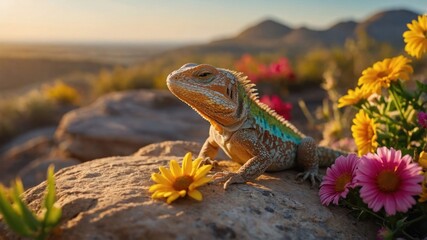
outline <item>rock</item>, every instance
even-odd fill
[[[52,137],[43,136],[39,136],[14,146],[12,146],[1,155],[0,156],[0,181],[7,184],[11,180],[16,177],[19,171],[27,165],[36,159],[47,156],[50,152],[54,144]]]
[[[151,144],[144,147],[138,150],[133,156],[184,156],[188,152],[192,152],[194,156],[197,155],[202,146],[202,144],[196,142],[186,141],[166,141],[164,142]]]
[[[32,130],[16,137],[14,139],[0,147],[0,155],[4,155],[7,152],[14,149],[15,148],[23,145],[32,140],[37,138],[44,137],[48,139],[53,139],[54,134],[56,130],[56,126],[52,126],[48,127],[45,127]]]
[[[70,112],[63,117],[56,133],[56,138],[60,144],[59,148],[67,155],[82,160],[89,160],[103,157],[121,155],[128,155],[133,153],[143,146],[153,143],[168,140],[186,140],[203,142],[208,134],[209,124],[190,108],[167,91],[153,90],[140,90],[117,93],[113,93],[99,99],[91,105]]]
[[[232,185],[226,192],[221,185],[211,184],[199,188],[205,198],[201,203],[188,198],[178,199],[170,205],[161,200],[152,200],[148,189],[153,183],[150,179],[151,173],[158,172],[158,166],[167,165],[172,156],[131,156],[129,157],[113,157],[95,160],[60,170],[56,174],[58,204],[62,207],[63,213],[59,228],[49,239],[233,239],[373,239],[375,235],[375,224],[368,222],[359,222],[348,214],[348,210],[335,207],[328,208],[321,205],[317,189],[312,189],[308,183],[299,183],[294,180],[296,171],[287,171],[265,174],[249,184]],[[24,198],[34,210],[39,211],[46,185],[43,183],[24,192]],[[238,168],[237,164],[227,161],[220,161],[220,170],[232,170]],[[6,230],[4,223],[0,222],[0,236],[5,236],[9,239],[18,239]],[[158,144],[159,149],[165,149],[166,143]],[[151,153],[164,151],[154,149],[151,145]],[[178,155],[174,151],[170,155]]]
[[[17,175],[21,178],[22,181],[25,188],[33,187],[46,180],[46,176],[47,170],[50,165],[53,165],[56,172],[60,169],[79,164],[81,162],[74,159],[39,159],[32,162],[19,171]]]
[[[137,156],[184,156],[187,152],[191,152],[195,158],[198,154],[202,146],[203,145],[197,142],[185,141],[166,141],[164,142],[151,144],[144,147],[137,151],[134,155]],[[217,155],[217,159],[229,159],[224,152],[220,150]]]

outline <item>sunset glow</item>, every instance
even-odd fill
[[[266,18],[272,18],[294,27],[305,26],[318,29],[325,28],[343,19],[361,19],[376,11],[386,9],[407,8],[423,13],[427,8],[427,2],[402,0],[384,1],[344,1],[332,0],[319,2],[314,0],[304,1],[291,0],[287,1],[267,1],[262,4],[258,1],[253,0],[247,1],[199,1],[193,0],[175,1],[123,0],[119,1],[107,0],[77,1],[55,0],[42,0],[38,1],[26,0],[0,0],[0,41],[98,41],[129,42],[142,41],[146,42],[161,41],[205,41],[230,36],[249,25]]]

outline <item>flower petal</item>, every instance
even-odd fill
[[[195,189],[193,190],[188,192],[188,195],[192,198],[198,201],[202,201],[203,197],[200,191],[199,191]]]
[[[209,182],[212,181],[213,178],[209,177],[203,177],[195,181],[191,184],[190,183],[189,189],[190,191]]]
[[[152,173],[151,178],[151,179],[157,183],[166,185],[170,185],[170,181],[163,176],[163,175],[156,173]]]
[[[149,192],[160,191],[171,191],[174,189],[171,186],[162,184],[156,184],[152,185],[149,189]]]
[[[201,158],[197,158],[193,161],[192,166],[192,171],[190,175],[190,176],[194,176],[195,175],[197,171],[200,166],[201,163],[203,159]]]
[[[186,190],[182,190],[178,192],[181,197],[184,197],[186,195],[187,191]]]
[[[151,198],[155,199],[158,198],[163,198],[163,193],[165,192],[154,192],[151,196]]]
[[[180,195],[178,192],[175,192],[171,194],[167,199],[167,203],[169,204],[176,200]]]
[[[171,160],[170,163],[170,169],[172,174],[175,178],[181,176],[182,176],[182,171],[180,167],[179,166],[178,162],[175,160]]]
[[[203,177],[211,170],[212,166],[213,165],[205,165],[201,167],[200,167],[197,171],[194,177],[195,182],[196,181]]]
[[[173,183],[175,179],[170,170],[162,166],[160,166],[159,169],[162,174],[171,184]]]
[[[192,171],[192,156],[191,152],[188,152],[184,157],[182,163],[182,174],[185,175],[190,175]]]

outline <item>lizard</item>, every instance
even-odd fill
[[[209,136],[204,143],[198,156],[203,159],[205,163],[212,163],[220,147],[233,161],[243,164],[237,172],[218,172],[212,177],[218,182],[224,182],[224,190],[232,184],[241,183],[256,179],[266,171],[272,172],[299,167],[305,170],[297,174],[297,178],[311,181],[312,186],[321,181],[321,176],[319,172],[319,166],[324,167],[330,166],[338,156],[348,154],[344,152],[317,145],[314,139],[305,135],[289,122],[269,107],[258,100],[258,93],[254,84],[245,76],[241,73],[226,69],[216,67],[206,64],[187,63],[180,68],[170,73],[166,80],[167,87],[177,98],[186,103],[210,123]]]

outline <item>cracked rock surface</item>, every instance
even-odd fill
[[[204,200],[200,202],[187,198],[181,198],[169,205],[161,200],[152,200],[148,188],[154,183],[150,179],[151,173],[158,172],[158,166],[167,165],[170,159],[182,159],[182,156],[175,156],[174,151],[181,153],[192,146],[197,146],[192,143],[179,141],[158,144],[159,149],[168,149],[168,155],[161,154],[161,150],[155,151],[155,145],[151,145],[147,151],[141,149],[139,153],[154,152],[159,156],[144,156],[113,157],[94,160],[60,170],[56,174],[58,204],[63,208],[63,215],[58,229],[51,235],[49,239],[77,239],[81,240],[92,239],[375,239],[376,227],[372,222],[359,222],[349,214],[347,209],[335,207],[325,207],[320,204],[318,189],[311,189],[309,183],[300,183],[294,180],[296,174],[294,170],[265,174],[249,184],[233,185],[226,192],[221,185],[211,184],[199,188],[203,195]],[[45,182],[24,192],[24,198],[34,210],[38,211],[41,204],[46,186]],[[0,221],[0,239],[19,239],[8,231],[3,222]],[[235,170],[240,166],[229,161],[220,161],[220,167],[213,170]],[[199,149],[194,149],[192,153],[197,153]],[[171,147],[164,147],[167,143]]]

